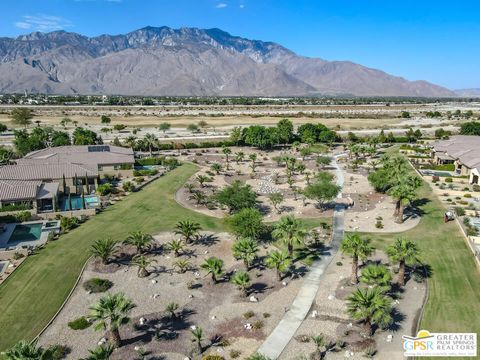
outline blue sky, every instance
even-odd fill
[[[105,33],[115,34],[127,32],[144,26],[197,27],[206,28],[217,27],[236,35],[254,39],[277,42],[301,55],[323,58],[329,60],[349,60],[413,80],[424,79],[453,89],[460,88],[480,87],[480,1],[404,0],[400,1],[350,0],[174,0],[0,0],[0,36],[15,36],[37,30],[44,31],[63,29],[93,36]]]

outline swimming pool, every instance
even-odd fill
[[[30,224],[17,224],[14,229],[12,234],[9,239],[7,243],[15,243],[31,241],[36,241],[40,239],[42,233],[42,229],[43,223],[32,223]]]
[[[432,176],[447,177],[451,177],[455,175],[451,172],[445,171],[427,170],[423,170],[420,172],[424,175]]]
[[[68,196],[62,199],[59,204],[59,210],[62,211],[78,210],[83,209],[83,200],[81,196],[76,195],[72,195],[70,200],[72,209],[70,206]],[[92,208],[96,207],[99,203],[98,197],[94,195],[85,196],[85,204],[86,208]]]

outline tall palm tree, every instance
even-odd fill
[[[150,156],[152,156],[152,154],[153,148],[158,144],[157,139],[154,134],[148,133],[144,136],[143,141],[143,142],[148,149]]]
[[[291,260],[286,252],[281,252],[276,250],[269,253],[265,259],[265,263],[267,267],[276,270],[278,280],[281,281],[282,277],[285,272],[290,266]]]
[[[153,238],[152,235],[145,233],[141,231],[134,231],[129,233],[129,235],[125,241],[124,239],[124,243],[127,244],[131,245],[136,247],[136,250],[138,254],[143,253],[146,249],[150,247],[152,242],[153,242]]]
[[[239,271],[234,274],[230,280],[230,281],[238,287],[242,292],[245,297],[248,295],[248,291],[247,291],[250,284],[250,277],[248,273],[244,271]]]
[[[241,151],[240,151],[235,154],[235,160],[237,164],[237,165],[244,160],[245,154]]]
[[[192,332],[193,340],[194,341],[197,343],[199,354],[203,353],[203,348],[202,344],[203,336],[203,329],[200,327],[196,327],[190,332]]]
[[[178,269],[179,274],[180,273],[184,273],[191,268],[191,264],[188,260],[180,259],[176,261],[173,264],[176,269]]]
[[[45,349],[41,347],[37,347],[37,341],[29,342],[23,340],[18,342],[11,348],[4,352],[5,360],[52,360],[56,359],[55,355],[58,350],[58,346],[51,346]]]
[[[113,352],[114,348],[112,345],[108,344],[103,346],[98,346],[94,349],[92,350],[88,350],[90,354],[87,358],[83,359],[86,360],[109,360],[111,355]]]
[[[106,238],[98,239],[91,246],[90,251],[92,255],[101,259],[103,264],[105,265],[109,263],[111,257],[114,256],[117,250],[117,246],[118,242],[109,237]]]
[[[416,192],[418,188],[422,185],[422,181],[418,177],[413,175],[407,174],[397,178],[394,185],[386,192],[396,200],[396,204],[394,216],[396,217],[396,223],[403,223],[404,219],[404,210],[406,205],[410,204],[412,200],[416,199]]]
[[[225,153],[226,159],[226,169],[229,170],[230,168],[229,157],[231,153],[232,155],[232,150],[229,148],[225,146],[223,146],[222,151],[224,155]]]
[[[224,263],[223,260],[219,259],[215,257],[210,257],[207,259],[200,265],[202,269],[204,269],[207,273],[207,275],[211,274],[212,281],[214,285],[218,282],[218,278],[223,275],[223,267]]]
[[[390,271],[385,265],[377,264],[370,264],[361,270],[361,274],[360,281],[365,284],[379,287],[383,292],[387,292],[390,290],[392,278],[392,275]]]
[[[236,240],[232,247],[233,254],[234,258],[243,260],[247,271],[249,270],[252,263],[256,258],[258,250],[258,246],[257,242],[253,239],[249,238],[244,239]]]
[[[283,242],[287,245],[289,257],[293,259],[293,250],[294,244],[303,244],[306,234],[305,230],[302,229],[302,222],[291,215],[287,216],[283,216],[275,225],[272,235],[275,239]]]
[[[174,239],[172,240],[166,244],[166,248],[170,251],[172,251],[174,252],[174,256],[176,257],[180,256],[180,253],[183,252],[184,248],[184,244],[183,241]]]
[[[135,255],[130,263],[130,265],[137,266],[138,268],[137,275],[142,278],[146,277],[150,274],[148,270],[146,269],[153,263],[157,261],[140,254],[136,255],[136,257]]]
[[[127,146],[133,149],[134,148],[135,148],[137,142],[137,138],[135,136],[131,135],[129,135],[124,141]]]
[[[419,262],[420,251],[416,243],[410,240],[403,238],[397,238],[394,243],[387,248],[387,254],[392,262],[399,264],[398,283],[401,287],[405,285],[405,269],[406,265],[413,265]]]
[[[365,260],[373,253],[374,249],[370,244],[370,239],[366,238],[361,238],[359,234],[356,233],[352,234],[348,234],[343,240],[341,244],[340,249],[343,253],[348,255],[352,257],[352,265],[351,284],[358,284],[358,260],[360,259]]]
[[[193,237],[198,235],[200,230],[201,230],[201,225],[197,222],[186,220],[184,221],[180,221],[176,224],[175,229],[175,234],[180,235],[184,238],[186,244],[190,244]]]
[[[130,321],[129,315],[131,311],[136,305],[129,299],[125,297],[123,293],[117,293],[115,294],[108,294],[99,299],[97,303],[90,307],[91,312],[89,319],[93,321],[96,330],[107,330],[109,342],[115,348],[120,346],[121,340],[119,332],[119,328]]]
[[[176,311],[178,310],[179,306],[177,303],[172,302],[166,305],[165,311],[169,314],[171,319],[173,320],[176,319]]]
[[[389,326],[393,321],[391,313],[392,312],[391,299],[382,293],[381,289],[377,288],[371,288],[362,289],[360,288],[347,297],[347,313],[355,320],[364,323],[365,331],[368,336],[373,335],[373,325],[383,326]]]

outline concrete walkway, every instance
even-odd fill
[[[324,254],[321,258],[313,263],[308,274],[304,278],[303,283],[289,310],[285,314],[283,318],[272,332],[257,351],[264,355],[271,359],[277,359],[290,341],[301,324],[307,315],[315,298],[320,285],[322,277],[327,267],[338,250],[339,244],[343,238],[344,228],[344,205],[336,205],[333,217],[333,233],[331,246],[328,253]],[[335,159],[332,164],[336,169],[336,184],[342,187],[344,182],[344,177]],[[342,197],[341,191],[337,197],[338,198]]]

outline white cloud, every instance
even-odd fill
[[[225,3],[219,3],[216,5],[216,8],[222,9],[220,8],[225,8],[229,5]]]
[[[241,9],[245,8],[245,5],[244,4],[240,4],[239,7]]]
[[[22,17],[22,20],[15,23],[15,27],[22,29],[32,29],[36,31],[46,32],[64,29],[74,25],[68,20],[61,17],[41,14],[35,15],[26,15]]]

